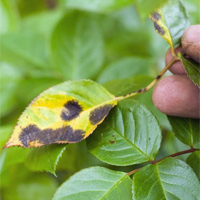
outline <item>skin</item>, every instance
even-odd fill
[[[200,89],[188,78],[187,74],[182,65],[180,60],[178,61],[171,66],[170,71],[174,74],[164,78],[156,85],[154,89],[152,98],[155,106],[162,112],[168,115],[181,117],[192,118],[200,118]],[[200,25],[193,25],[186,29],[182,37],[181,42],[182,46],[177,48],[174,52],[184,52],[186,55],[200,63]],[[170,48],[166,54],[165,61],[167,65],[173,57]]]

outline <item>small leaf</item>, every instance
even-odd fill
[[[151,63],[149,59],[147,57],[146,59],[137,57],[126,57],[128,58],[123,58],[119,60],[115,61],[107,66],[100,74],[97,79],[98,82],[102,83],[113,80],[118,79],[128,78],[129,77],[139,75],[148,75],[150,70],[149,71],[149,66]]]
[[[168,119],[172,127],[173,131],[174,132],[176,137],[182,142],[187,145],[192,146],[200,141],[200,137],[199,133],[200,133],[199,119],[195,119],[185,118],[178,117],[168,116]]]
[[[153,22],[154,22],[154,26],[156,31],[162,38],[168,42],[172,49],[176,47],[181,45],[181,38],[184,31],[190,24],[188,15],[183,4],[180,0],[170,0],[161,8],[156,10],[150,17]]]
[[[139,15],[142,20],[145,20],[149,15],[149,13],[152,13],[155,9],[156,8],[160,7],[161,5],[167,1],[168,0],[153,0],[155,1],[149,0],[136,0],[136,5],[138,12]]]
[[[101,167],[93,167],[82,170],[74,175],[68,180],[62,184],[55,194],[52,200],[64,200],[62,199],[75,200],[77,199],[86,200],[90,199],[95,200],[105,200],[107,199],[112,200],[123,199],[128,200],[132,200],[131,187],[131,181],[130,177],[126,175],[126,173],[115,171]]]
[[[59,145],[54,144],[50,145],[47,145],[40,148],[37,148],[31,149],[26,157],[25,163],[28,169],[29,169],[32,171],[46,171],[50,172],[55,175],[56,166],[62,154],[66,147],[66,145]]]
[[[189,166],[184,162],[180,160],[173,158],[167,158],[160,162],[155,165],[151,164],[146,166],[137,172],[133,177],[133,199],[136,200],[147,199],[151,200],[152,199],[154,200],[167,199],[198,200],[200,197],[200,187],[199,182],[195,174]]]
[[[112,107],[116,105],[117,103],[114,96],[110,94],[107,90],[100,85],[90,80],[79,80],[75,81],[69,81],[55,86],[41,93],[38,97],[33,100],[20,117],[17,125],[9,141],[6,143],[5,148],[12,146],[31,147],[39,147],[46,144],[57,143],[76,143],[88,137],[104,119],[107,115]]]
[[[79,12],[73,12],[63,17],[56,26],[52,36],[51,45],[52,62],[54,63],[54,68],[60,75],[66,79],[72,79],[91,78],[96,75],[102,66],[103,61],[104,57],[104,44],[101,31],[99,26],[93,15]]]
[[[196,174],[199,180],[200,180],[200,151],[196,151],[194,152],[188,156],[187,161],[186,159],[187,165],[188,163]]]
[[[133,100],[126,100],[119,103],[118,102],[118,106],[113,109],[106,120],[102,123],[91,137],[87,139],[87,146],[89,151],[99,159],[107,163],[121,166],[141,163],[154,159],[159,149],[161,141],[161,132],[160,127],[157,120],[149,110],[144,106],[140,103]]]
[[[184,67],[190,79],[199,87],[200,87],[200,67],[199,63],[198,63],[195,61],[191,59],[187,58],[183,56],[181,56],[181,60]]]
[[[129,5],[134,1],[132,0],[114,0],[116,1],[110,0],[96,0],[90,1],[92,0],[83,0],[85,1],[79,0],[59,0],[61,1],[61,5],[66,6],[64,7],[70,8],[82,10],[92,11],[97,12],[107,12],[117,10],[125,6]]]

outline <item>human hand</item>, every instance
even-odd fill
[[[175,116],[191,118],[200,118],[200,90],[189,78],[185,70],[182,65],[181,61],[178,61],[171,66],[170,70],[174,75],[169,76],[164,78],[160,81],[158,83],[154,89],[152,98],[155,106],[162,112],[168,115]],[[185,30],[181,41],[182,47],[178,47],[175,51],[177,53],[178,51],[186,53],[190,57],[200,63],[200,25],[194,25]],[[169,63],[173,56],[172,57],[171,49],[169,49],[166,55],[165,60],[166,64]]]

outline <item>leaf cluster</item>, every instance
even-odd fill
[[[154,14],[150,16],[158,33],[174,48],[180,44],[180,39],[183,32],[189,25],[188,12],[191,19],[191,24],[199,23],[199,19],[194,10],[198,8],[198,2],[186,0],[182,1],[172,0],[166,4],[166,0],[159,1],[129,0],[104,1],[74,0],[47,1],[24,0],[12,1],[0,0],[1,14],[0,23],[1,27],[0,84],[1,97],[0,106],[1,125],[0,130],[0,144],[2,148],[10,136],[18,117],[33,98],[51,86],[70,80],[74,83],[81,82],[80,79],[90,79],[104,86],[109,92],[107,98],[111,98],[109,93],[116,96],[121,96],[137,90],[149,84],[158,73],[163,66],[160,60],[164,60],[165,53],[168,47],[165,42],[156,35],[152,23],[147,17],[156,9],[161,18],[157,19]],[[87,140],[76,144],[51,144],[37,148],[25,149],[17,147],[2,150],[0,160],[1,191],[2,199],[12,200],[51,199],[111,199],[199,199],[200,162],[199,145],[200,139],[199,120],[167,116],[157,111],[151,100],[152,90],[148,92],[120,102],[111,111],[103,122],[97,128]],[[199,86],[199,66],[193,61],[181,56],[182,62],[189,76],[195,84]],[[99,92],[102,86],[97,84],[93,99],[105,98],[103,92]],[[182,156],[178,159],[173,157],[179,156],[176,152],[184,152],[191,154]],[[164,36],[159,30],[155,24],[159,25],[165,32]],[[48,109],[48,116],[53,116],[53,109]],[[25,126],[26,116],[19,122]],[[33,114],[29,116],[38,123]],[[26,110],[29,115],[31,104]],[[78,88],[73,95],[77,93],[82,89]],[[82,93],[88,94],[87,88]],[[33,107],[35,113],[40,112]]]

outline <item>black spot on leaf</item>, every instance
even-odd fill
[[[92,125],[94,125],[100,122],[104,117],[108,115],[109,112],[113,106],[114,105],[106,105],[101,107],[100,107],[96,109],[90,113],[90,121]]]
[[[47,129],[41,130],[35,125],[29,125],[29,126],[23,129],[19,137],[20,140],[24,146],[24,147],[28,147],[30,142],[36,141],[45,145],[48,144],[59,142],[63,142],[72,143],[81,141],[84,137],[84,135],[85,131],[81,130],[73,130],[70,126],[62,127],[64,128],[52,129]]]
[[[164,35],[165,33],[165,32],[162,27],[161,27],[156,23],[158,22],[154,22],[155,31],[156,30],[157,30],[159,34]]]
[[[68,121],[73,119],[77,117],[82,110],[82,108],[77,101],[72,100],[72,101],[67,102],[64,106],[64,108],[61,113],[61,117],[64,121]]]
[[[161,15],[157,12],[154,12],[152,16],[154,19],[159,20],[161,19]]]

